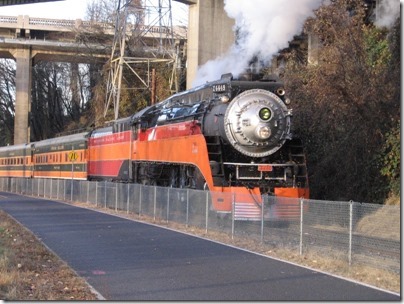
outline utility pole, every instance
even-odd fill
[[[116,17],[114,38],[110,60],[110,68],[108,76],[107,92],[107,101],[106,106],[104,112],[104,118],[111,103],[113,103],[114,111],[114,119],[116,120],[119,115],[119,106],[121,87],[122,77],[122,73],[125,50],[126,34],[127,12],[127,8],[131,0],[122,0],[126,2],[121,6],[121,0],[118,0],[118,6],[116,12]]]
[[[145,0],[141,1],[127,0],[118,0],[115,25],[115,31],[109,65],[109,69],[104,116],[105,117],[112,104],[114,111],[114,120],[119,119],[119,108],[122,85],[123,70],[126,68],[140,81],[142,87],[130,89],[150,90],[154,90],[154,79],[152,79],[153,64],[160,63],[164,63],[172,67],[172,71],[170,79],[170,88],[175,88],[172,92],[178,90],[178,86],[176,74],[178,57],[179,50],[174,41],[174,31],[172,21],[172,13],[171,0]],[[128,47],[133,48],[139,48],[140,45],[142,53],[146,53],[146,57],[133,57],[125,56]],[[132,24],[128,19],[134,8],[139,11],[136,15],[139,19],[136,24]],[[138,73],[139,65],[145,73]],[[131,41],[129,46],[127,41]]]

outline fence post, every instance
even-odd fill
[[[141,215],[142,199],[142,191],[143,185],[138,186],[140,187],[139,196],[139,218]]]
[[[73,179],[71,179],[71,197],[70,201],[73,202],[73,188],[74,186]]]
[[[207,190],[206,192],[206,209],[205,224],[205,233],[209,232],[208,231],[208,217],[209,205],[208,207],[209,203],[208,205],[209,196],[209,192]]]
[[[86,185],[87,183],[87,196],[86,203],[89,203],[89,188],[90,182],[88,179]]]
[[[169,221],[169,210],[170,194],[170,188],[167,188],[167,193],[168,191],[167,196],[167,225]]]
[[[95,205],[98,206],[98,181],[96,181],[95,184],[96,191],[94,192],[96,192],[95,199]]]
[[[154,209],[153,214],[154,212],[153,216],[154,222],[156,219],[156,186],[154,186]]]
[[[105,179],[104,184],[104,207],[106,210],[107,206],[107,184],[106,186],[107,182]]]
[[[264,225],[264,208],[265,202],[267,195],[264,195],[262,199],[261,210],[261,244],[263,244]]]
[[[235,221],[235,193],[233,193],[232,196],[232,239],[234,239]]]
[[[188,229],[189,219],[189,190],[187,187],[186,192],[186,226]]]
[[[300,200],[300,239],[299,254],[302,255],[303,249],[303,203],[304,199],[302,197]]]
[[[353,202],[352,199],[349,203],[350,208],[350,212],[349,217],[350,215],[349,222],[349,247],[348,256],[349,266],[351,266],[352,258],[352,233],[353,215]]]
[[[115,212],[117,212],[118,208],[117,203],[118,205],[118,183],[115,183]]]
[[[130,184],[128,182],[127,185],[127,214],[129,214],[129,202],[130,200],[129,201],[130,190],[129,192],[130,188]]]

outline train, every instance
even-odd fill
[[[165,100],[149,106],[130,116],[116,120],[102,128],[96,128],[89,131],[18,145],[0,147],[0,177],[51,178],[123,182],[154,186],[203,190],[211,193],[211,208],[219,215],[231,214],[237,208],[239,219],[259,220],[265,194],[278,199],[278,210],[265,217],[283,219],[295,218],[298,206],[287,206],[285,198],[309,198],[309,191],[306,160],[304,147],[300,139],[291,133],[292,116],[291,101],[287,97],[283,83],[277,79],[250,74],[241,75],[236,78],[231,74],[225,74],[219,79],[171,96]],[[282,198],[285,202],[282,209]]]

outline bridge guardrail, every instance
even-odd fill
[[[104,30],[108,34],[114,34],[115,28],[114,24],[108,23],[90,21],[78,19],[73,20],[65,19],[56,19],[32,17],[19,15],[21,16],[0,16],[0,27],[7,28],[11,28],[31,30],[58,31],[72,31],[73,29],[84,28],[90,28],[95,26]],[[165,26],[159,26],[137,25],[127,24],[127,32],[129,33],[133,31],[140,33],[161,34],[172,35],[172,28]],[[175,27],[173,32],[179,35],[186,35],[186,31],[180,27]]]

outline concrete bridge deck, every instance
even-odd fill
[[[32,66],[41,61],[76,62],[81,63],[106,62],[111,56],[113,42],[115,35],[115,29],[113,24],[84,21],[79,19],[75,20],[52,19],[46,18],[35,18],[23,15],[18,16],[0,16],[0,58],[6,58],[15,59],[17,64],[16,79],[16,96],[14,134],[14,144],[30,142],[29,117],[31,98],[30,94],[32,82],[31,77]],[[128,24],[126,36],[142,41],[142,51],[150,55],[150,58],[159,58],[171,53],[169,48],[175,49],[175,42],[183,45],[186,38],[187,32],[185,27],[168,27]]]

